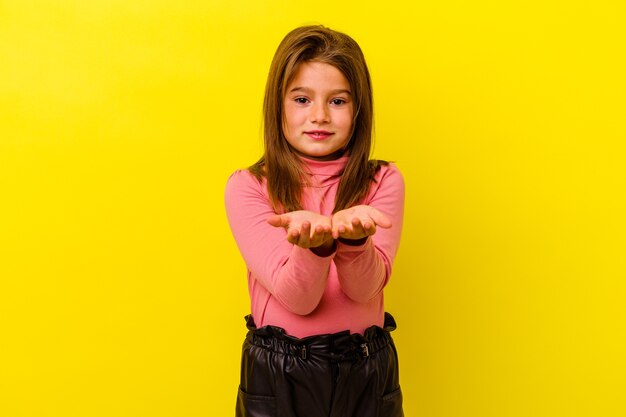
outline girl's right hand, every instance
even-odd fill
[[[274,215],[267,219],[268,223],[275,227],[284,227],[287,231],[287,240],[291,243],[303,248],[332,247],[333,243],[331,219],[329,217],[305,210],[300,210],[278,215]]]

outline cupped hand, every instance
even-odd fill
[[[340,237],[345,239],[356,240],[364,238],[376,234],[376,227],[388,228],[392,227],[390,219],[376,208],[366,205],[358,205],[335,213],[332,218],[332,236],[335,240]]]
[[[314,248],[322,246],[330,246],[333,244],[331,220],[329,217],[305,210],[300,210],[278,215],[274,215],[267,219],[268,223],[275,227],[284,227],[287,231],[287,240],[291,243],[299,246],[303,248]]]

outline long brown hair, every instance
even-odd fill
[[[345,150],[349,158],[339,183],[335,204],[334,212],[356,205],[366,194],[377,170],[386,162],[373,160],[369,160],[371,149],[373,125],[373,105],[370,75],[362,52],[358,44],[349,36],[322,26],[304,26],[295,29],[288,33],[279,45],[271,64],[265,91],[264,106],[264,155],[248,169],[261,181],[266,176],[269,195],[275,210],[288,212],[301,209],[301,192],[302,182],[305,177],[301,161],[288,143],[283,132],[284,109],[283,104],[285,90],[297,71],[300,63],[313,61],[329,64],[340,70],[350,84],[354,105],[354,111],[352,127],[353,131]]]

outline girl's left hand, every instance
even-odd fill
[[[373,235],[376,231],[376,227],[391,228],[391,222],[389,218],[381,212],[375,208],[367,205],[359,205],[335,213],[332,218],[332,235],[334,239],[341,238],[353,240],[358,240]]]

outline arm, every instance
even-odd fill
[[[334,260],[342,289],[347,296],[357,302],[366,302],[378,295],[386,285],[390,277],[394,258],[398,248],[403,221],[404,199],[404,182],[401,174],[394,165],[381,168],[376,177],[378,182],[373,184],[366,201],[368,207],[376,209],[370,221],[365,220],[366,216],[359,212],[354,211],[357,207],[338,212],[334,215],[339,217],[344,227],[344,233],[338,235],[348,237],[338,239],[337,250]],[[336,235],[340,228],[339,224],[333,216],[333,231]],[[384,218],[380,218],[376,212],[382,213]],[[359,218],[359,221],[351,222],[355,218]]]
[[[291,243],[287,240],[287,231],[281,227],[274,227],[267,221],[275,215],[264,187],[248,171],[237,171],[229,178],[226,188],[225,196],[226,212],[233,235],[248,268],[261,285],[265,288],[289,311],[296,314],[305,315],[310,313],[317,307],[325,290],[328,273],[334,254],[322,258],[310,250]]]

